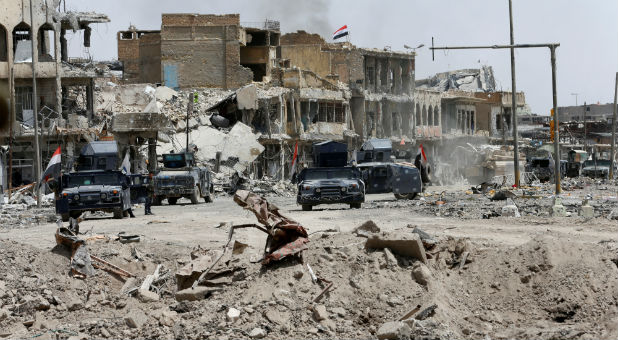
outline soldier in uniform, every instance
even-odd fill
[[[153,177],[151,172],[147,186],[147,194],[145,202],[145,215],[154,215],[151,210],[152,201],[154,194]]]

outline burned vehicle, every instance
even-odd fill
[[[525,171],[533,173],[541,182],[545,182],[551,180],[554,175],[554,170],[555,166],[553,158],[545,156],[543,157],[533,157],[526,163]]]
[[[168,204],[172,205],[176,204],[179,198],[184,197],[190,199],[192,204],[197,204],[200,198],[203,198],[206,203],[212,202],[214,191],[214,185],[212,181],[211,174],[207,167],[199,167],[195,165],[194,153],[190,152],[183,152],[179,153],[162,154],[163,169],[162,167],[153,178],[154,192],[154,205],[160,205],[164,199],[167,199]]]
[[[357,167],[325,167],[323,168],[311,168],[303,169],[298,176],[298,186],[297,203],[301,205],[303,210],[308,211],[312,210],[313,206],[321,204],[336,204],[338,203],[349,204],[351,208],[360,208],[365,199],[365,185],[361,178],[361,173]]]
[[[56,193],[56,213],[61,215],[63,221],[68,221],[70,217],[78,217],[85,211],[96,211],[111,212],[118,219],[128,216],[128,211],[131,206],[131,197],[128,176],[117,169],[118,163],[118,147],[115,141],[97,141],[91,142],[82,149],[76,165],[77,171],[62,175]]]

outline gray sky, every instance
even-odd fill
[[[123,0],[89,1],[67,0],[67,10],[94,11],[108,14],[112,22],[93,26],[92,45],[89,52],[97,60],[117,58],[116,32],[125,29],[132,23],[139,29],[160,29],[161,13],[240,13],[241,22],[261,21],[266,18],[280,20],[282,33],[303,29],[322,34],[329,42],[334,31],[345,24],[349,27],[352,43],[358,46],[381,48],[388,45],[394,50],[403,50],[403,45],[416,46],[424,42],[425,47],[419,49],[416,64],[416,78],[420,79],[436,73],[459,68],[476,68],[480,63],[493,65],[499,89],[510,90],[510,52],[505,50],[436,51],[435,61],[431,61],[431,36],[435,37],[436,45],[507,44],[509,40],[508,0],[404,0],[398,1],[380,0],[304,0],[227,0],[223,1],[185,0],[168,1],[150,0]],[[570,93],[578,93],[578,103],[612,102],[615,76],[618,66],[618,1],[602,0],[513,0],[515,43],[537,43],[558,42],[562,45],[557,50],[558,106],[575,105],[575,97]],[[522,49],[516,52],[517,89],[524,92],[533,112],[546,115],[552,105],[549,49]],[[81,44],[81,34],[70,38],[71,56],[86,56]]]

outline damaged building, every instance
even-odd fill
[[[0,88],[6,89],[6,97],[10,99],[8,123],[0,133],[4,145],[9,145],[10,153],[8,165],[12,170],[9,174],[11,185],[16,186],[38,180],[34,178],[35,172],[33,139],[34,115],[37,115],[40,127],[40,142],[42,154],[42,162],[46,162],[58,145],[65,145],[67,149],[73,149],[74,143],[81,140],[93,138],[97,132],[89,128],[88,122],[94,111],[94,79],[104,75],[104,71],[93,66],[90,60],[70,59],[67,37],[67,33],[81,31],[83,36],[82,44],[86,48],[90,47],[91,24],[110,22],[106,15],[94,13],[70,12],[58,12],[59,0],[47,1],[37,0],[27,1],[20,0],[5,3],[5,7],[0,16]],[[37,98],[33,98],[33,75],[36,76]]]

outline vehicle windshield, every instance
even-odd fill
[[[537,167],[549,167],[550,165],[550,160],[548,159],[533,159],[531,163],[532,163],[532,166]]]
[[[610,161],[608,160],[597,160],[596,162],[596,166],[599,167],[609,167],[610,163]],[[595,161],[593,160],[588,160],[584,162],[584,167],[594,167],[595,165]]]
[[[120,184],[118,174],[93,174],[91,175],[71,175],[68,182],[67,187],[76,187],[90,185],[116,185]]]
[[[186,166],[185,154],[164,154],[163,157],[163,162],[165,167],[168,168],[181,168]]]
[[[345,169],[307,169],[304,176],[304,180],[310,180],[333,179],[354,179],[358,178],[358,172],[351,168]]]

